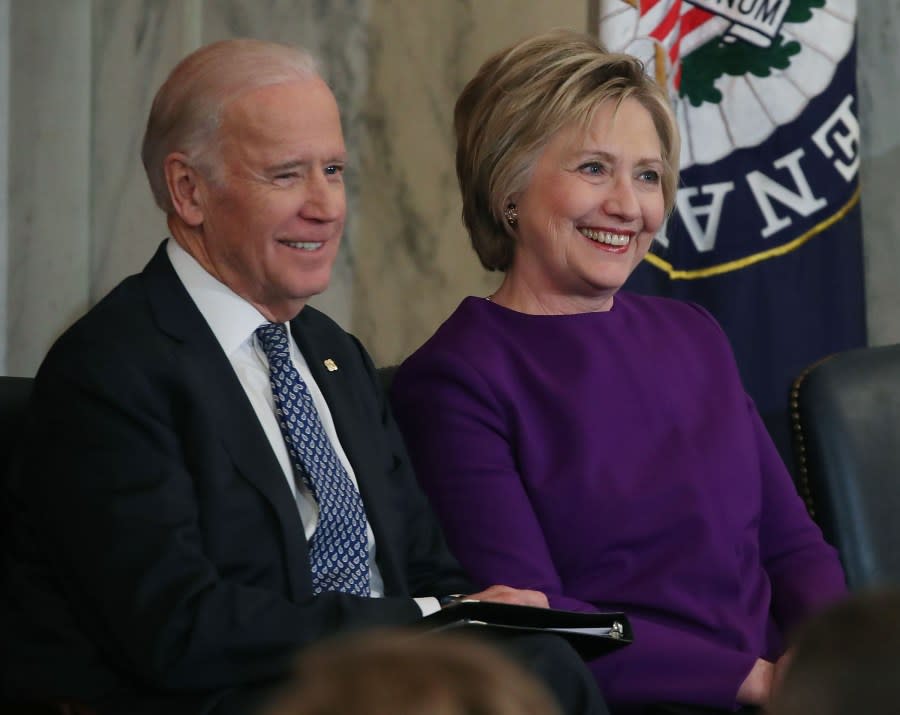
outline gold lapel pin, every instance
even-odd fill
[[[333,359],[329,358],[323,361],[324,365],[329,372],[333,372],[338,370],[338,366]]]

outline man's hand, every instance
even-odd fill
[[[775,672],[775,666],[770,662],[763,659],[757,659],[754,665],[737,692],[737,702],[743,705],[752,705],[757,706],[764,705],[769,699]]]
[[[483,591],[465,596],[465,599],[477,600],[548,608],[549,604],[546,595],[538,591],[523,589],[518,589],[503,585],[493,585]]]

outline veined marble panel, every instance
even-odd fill
[[[8,158],[10,105],[9,98],[10,59],[9,38],[10,0],[0,0],[0,326],[5,327],[0,332],[0,375],[7,375],[7,337],[5,328],[7,324],[7,284],[9,248],[8,241],[9,236],[8,199]]]
[[[199,44],[199,0],[94,0],[92,7],[92,119],[93,139],[91,147],[91,303],[96,302],[125,277],[142,269],[167,233],[165,215],[155,206],[140,157],[141,144],[151,103],[156,91],[176,63]]]
[[[0,0],[9,13],[8,38],[8,124],[8,187],[6,260],[6,316],[7,372],[30,375],[57,334],[125,275],[140,269],[166,232],[164,216],[154,207],[139,158],[139,146],[151,97],[173,64],[200,43],[231,36],[250,36],[305,45],[320,56],[341,107],[351,161],[347,177],[349,212],[344,248],[330,290],[316,302],[365,341],[380,364],[398,361],[425,340],[466,294],[489,294],[501,278],[480,268],[463,227],[453,164],[452,111],[458,92],[488,54],[527,34],[558,26],[586,29],[590,0],[526,4],[512,0],[440,0],[412,3],[396,0],[257,0],[38,0],[20,4]],[[900,109],[900,53],[894,40],[900,31],[900,5],[860,1],[858,5],[862,171],[870,335],[874,343],[900,342],[900,291],[894,275],[900,262],[900,209],[892,190],[899,151],[895,119]]]
[[[897,118],[900,113],[900,48],[896,42],[900,30],[900,2],[868,2],[860,0],[858,8],[858,79],[862,161],[861,166],[863,230],[866,272],[866,285],[869,340],[870,344],[886,344],[900,342],[900,282],[896,279],[900,266],[900,205],[896,198],[896,176],[900,158],[900,132],[897,128]]]
[[[10,10],[10,34],[9,203],[8,306],[7,317],[8,373],[18,375],[32,375],[54,338],[88,306],[89,209],[90,78],[90,7],[87,1],[47,0],[33,3],[12,3]]]
[[[344,135],[350,159],[345,176],[348,204],[348,214],[341,251],[335,265],[329,290],[310,301],[348,329],[352,329],[352,309],[356,287],[355,268],[355,250],[360,225],[365,221],[360,215],[359,190],[367,190],[367,182],[360,183],[358,152],[363,125],[361,119],[363,104],[366,98],[370,49],[369,18],[374,0],[332,0],[328,3],[303,0],[260,0],[252,3],[245,0],[206,0],[203,14],[204,42],[233,37],[250,37],[301,46],[312,52],[322,62],[322,70],[336,97],[341,111]]]
[[[355,292],[352,327],[380,364],[396,363],[425,341],[467,294],[488,294],[499,284],[500,274],[486,272],[477,260],[461,220],[461,204],[455,175],[452,115],[458,93],[488,55],[526,35],[559,26],[587,30],[587,3],[583,0],[525,4],[511,0],[482,0],[476,3],[457,0],[412,3],[401,0],[381,0],[374,5],[371,20],[368,94],[364,105],[361,162],[361,224],[354,238]]]

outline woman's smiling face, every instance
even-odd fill
[[[515,256],[507,277],[528,286],[528,292],[544,305],[564,306],[556,312],[571,312],[564,307],[568,302],[579,311],[610,309],[612,298],[644,256],[664,220],[665,212],[661,178],[664,168],[660,142],[651,114],[635,99],[626,99],[617,106],[612,100],[599,105],[586,131],[573,127],[559,131],[540,153],[527,188],[512,197],[518,212]]]

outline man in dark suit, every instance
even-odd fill
[[[38,373],[21,461],[10,477],[5,685],[14,695],[84,701],[99,713],[251,712],[255,698],[286,673],[297,649],[327,636],[362,628],[411,624],[440,607],[440,597],[474,590],[448,550],[414,477],[370,360],[359,342],[305,302],[327,286],[343,228],[345,151],[336,102],[308,55],[293,48],[246,40],[217,43],[190,55],[176,67],[153,101],[142,156],[157,203],[166,212],[170,235],[141,274],[128,278],[58,340]],[[568,712],[605,713],[590,676],[572,649],[552,636],[510,640],[505,646],[545,679]],[[494,586],[472,598],[546,606],[544,594]]]

